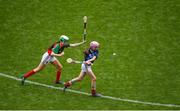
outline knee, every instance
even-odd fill
[[[93,77],[92,80],[93,81],[95,82],[96,81],[96,77]]]
[[[82,81],[83,78],[79,77],[78,78],[77,80],[80,81],[78,82]]]
[[[56,67],[58,71],[61,71],[63,67],[64,66],[59,66],[59,65]]]
[[[35,72],[38,72],[42,70],[41,68],[37,67],[36,68],[32,70]]]

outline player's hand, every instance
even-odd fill
[[[85,61],[85,64],[90,65],[92,63],[89,61]]]
[[[52,51],[50,55],[53,56],[55,56],[55,53]]]
[[[88,53],[89,55],[89,51],[88,50],[84,50],[83,53],[87,55]]]

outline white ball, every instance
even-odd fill
[[[114,57],[116,54],[117,53],[113,53]]]

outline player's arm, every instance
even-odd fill
[[[87,41],[85,41],[81,42],[72,44],[70,44],[70,47],[75,47],[83,44]]]
[[[55,54],[52,50],[51,55],[54,56],[60,57],[64,55],[64,52],[59,53],[61,54]]]
[[[94,61],[95,61],[97,57],[95,55],[93,58],[86,61],[85,60],[85,64],[90,64]]]

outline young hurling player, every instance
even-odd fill
[[[61,80],[60,82],[61,77],[62,65],[58,60],[56,57],[60,57],[64,55],[64,51],[63,53],[64,48],[73,47],[78,46],[86,42],[84,41],[79,43],[69,44],[68,42],[69,38],[67,36],[63,35],[61,35],[58,42],[55,42],[52,46],[48,48],[47,53],[46,51],[43,55],[40,63],[37,67],[30,71],[26,73],[21,77],[22,79],[21,83],[22,83],[23,86],[24,84],[24,83],[27,78],[40,71],[49,63],[50,63],[55,66],[57,71],[56,76],[55,84],[62,84]]]
[[[91,93],[93,97],[96,97],[101,95],[97,93],[96,92],[96,77],[91,68],[92,63],[98,58],[98,53],[99,43],[95,41],[92,41],[90,44],[90,48],[84,51],[85,59],[84,57],[84,62],[83,62],[81,67],[81,71],[78,77],[75,78],[69,81],[64,84],[64,91],[74,83],[78,81],[81,81],[85,76],[87,74],[90,76],[91,80]]]

